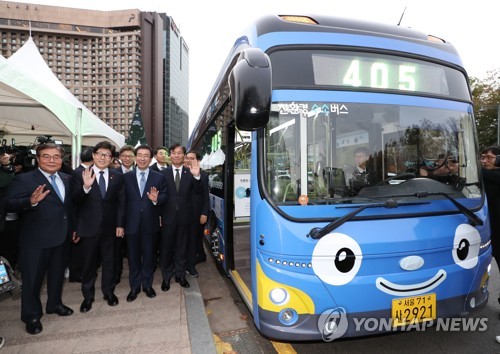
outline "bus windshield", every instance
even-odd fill
[[[464,111],[390,104],[376,104],[329,102],[273,102],[270,121],[265,132],[266,160],[266,185],[268,194],[275,204],[298,204],[299,196],[307,196],[309,204],[322,204],[373,201],[400,195],[411,196],[408,191],[425,191],[450,194],[455,198],[478,199],[471,208],[480,206],[482,192],[480,183],[472,116]]]

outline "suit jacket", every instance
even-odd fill
[[[193,202],[195,193],[201,193],[202,188],[201,179],[199,180],[195,179],[188,168],[183,168],[179,189],[177,192],[176,188],[173,173],[174,166],[170,166],[160,172],[165,176],[167,188],[167,200],[161,209],[162,225],[171,225],[175,223],[184,225],[191,224],[194,220]]]
[[[159,172],[161,171],[158,166],[158,163],[155,163],[151,165],[150,168],[152,170],[157,171],[155,172]]]
[[[121,166],[119,167],[118,167],[114,169],[112,169],[122,174],[124,173],[123,171],[123,167]],[[134,171],[135,167],[135,166],[134,164],[128,172],[130,172]]]
[[[194,214],[195,222],[198,222],[201,215],[204,215],[208,217],[210,208],[209,191],[209,182],[208,175],[205,171],[201,171],[201,191],[197,193],[194,193],[193,206],[193,210]]]
[[[76,228],[77,236],[82,237],[94,237],[102,233],[114,235],[117,227],[124,227],[125,209],[125,188],[123,175],[115,170],[108,169],[108,186],[104,198],[102,197],[97,180],[97,176],[88,195],[83,188],[83,182],[82,171],[75,170],[72,176],[72,181],[71,188],[73,200],[77,208]]]
[[[160,207],[167,199],[167,190],[164,176],[158,172],[150,170],[148,176],[144,192],[141,197],[136,175],[136,170],[123,174],[125,183],[126,205],[126,209],[125,234],[134,234],[140,231],[147,233],[155,233],[159,231],[160,227]],[[146,193],[154,186],[159,191],[157,204],[155,205],[150,201]]]
[[[41,249],[55,247],[64,243],[70,236],[73,230],[73,208],[70,190],[70,176],[62,172],[58,172],[64,184],[65,192],[65,198],[64,202],[60,199],[51,184],[38,168],[32,171],[16,175],[9,189],[7,204],[7,210],[10,212],[17,212],[20,218],[20,248]],[[45,183],[45,189],[51,190],[48,195],[34,207],[31,206],[30,197],[36,188]]]

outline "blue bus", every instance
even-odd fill
[[[255,22],[247,32],[235,41],[187,144],[203,155],[202,166],[209,174],[211,213],[205,232],[218,266],[234,283],[252,314],[256,327],[266,337],[282,340],[323,340],[405,330],[413,326],[430,326],[441,319],[466,315],[481,308],[488,302],[488,283],[491,258],[490,228],[478,157],[478,145],[468,76],[454,47],[445,40],[403,27],[322,16],[292,16],[268,15]]]

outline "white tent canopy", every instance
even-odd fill
[[[67,126],[68,122],[58,118],[58,115],[66,116],[74,112],[70,105],[60,100],[53,92],[39,85],[39,94],[31,96],[22,92],[31,86],[35,86],[36,84],[29,75],[13,66],[8,63],[6,59],[0,56],[0,129],[5,136],[7,134],[12,136],[27,135],[35,137],[39,135],[47,135],[70,136],[71,132]],[[53,110],[50,109],[45,105],[51,102],[59,103]]]
[[[109,140],[118,147],[124,146],[125,139],[123,135],[117,132],[103,122],[81,103],[56,77],[44,61],[31,37],[20,49],[7,60],[0,56],[0,129],[10,136],[15,135],[31,136],[50,135],[57,137],[70,137],[72,145],[73,165],[75,165],[82,144],[87,145],[93,145],[102,140]]]

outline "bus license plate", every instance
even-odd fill
[[[409,325],[415,323],[428,321],[436,319],[436,294],[426,294],[426,295],[394,299],[392,301],[392,323],[394,327]]]

